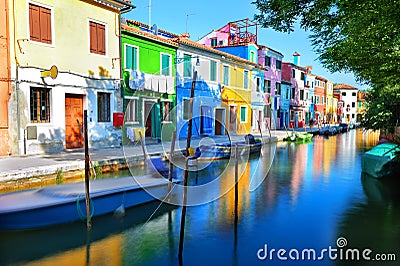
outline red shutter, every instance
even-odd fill
[[[97,29],[98,45],[98,52],[103,55],[105,55],[105,26],[100,24],[99,23]]]
[[[95,23],[91,22],[89,22],[90,28],[90,52],[95,53],[97,52],[97,28]]]
[[[30,34],[30,39],[34,41],[40,41],[40,22],[39,24],[40,18],[40,14],[39,7],[31,4],[29,4],[29,14]]]
[[[45,43],[51,44],[52,40],[51,25],[51,10],[44,8],[41,7],[40,10],[40,21],[41,37],[41,41]]]

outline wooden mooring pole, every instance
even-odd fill
[[[85,161],[85,198],[86,206],[87,226],[87,230],[90,231],[91,229],[91,214],[90,202],[89,181],[89,154],[88,139],[87,118],[87,110],[84,110],[84,131]]]
[[[235,203],[234,209],[234,213],[235,217],[234,219],[235,225],[237,225],[238,217],[238,160],[239,158],[238,145],[239,144],[235,143],[235,200],[234,205]]]
[[[189,118],[188,125],[188,131],[186,147],[184,175],[183,180],[183,187],[184,185],[183,195],[182,210],[181,217],[180,232],[180,236],[178,256],[180,261],[182,261],[183,249],[184,236],[185,230],[186,206],[187,202],[187,189],[188,167],[188,162],[189,150],[191,142],[192,132],[193,102],[195,85],[197,77],[197,71],[194,71],[191,89],[190,98]]]
[[[172,183],[172,177],[173,167],[173,163],[172,161],[174,156],[174,152],[176,137],[176,131],[173,131],[172,134],[171,144],[170,151],[169,160],[169,164],[168,181],[169,179],[168,188],[168,196],[170,192],[171,191]]]

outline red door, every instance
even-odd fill
[[[80,124],[81,128],[83,124],[83,96],[77,95],[66,95],[65,100],[65,120],[66,126],[65,124],[66,132],[66,149],[77,148],[83,148],[83,137],[80,130],[79,126]]]

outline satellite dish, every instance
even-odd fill
[[[156,24],[155,23],[152,27],[153,33],[156,35],[158,35],[158,28]]]

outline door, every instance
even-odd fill
[[[236,133],[236,129],[237,115],[237,106],[230,106],[229,117],[229,132],[234,133]]]
[[[83,96],[79,95],[65,95],[65,121],[66,149],[80,148],[84,147],[83,146],[83,136],[80,129],[79,124],[83,129]]]
[[[223,120],[224,114],[224,109],[216,109],[215,112],[215,135],[224,135],[225,132],[224,127],[224,118]]]
[[[145,137],[151,137],[152,133],[152,119],[153,113],[152,111],[153,107],[153,103],[151,102],[145,102],[145,114],[144,112],[145,118],[145,129],[146,127],[145,133]]]
[[[213,130],[212,129],[212,108],[209,106],[201,106],[201,117],[200,130],[200,134],[205,135],[211,135]]]

